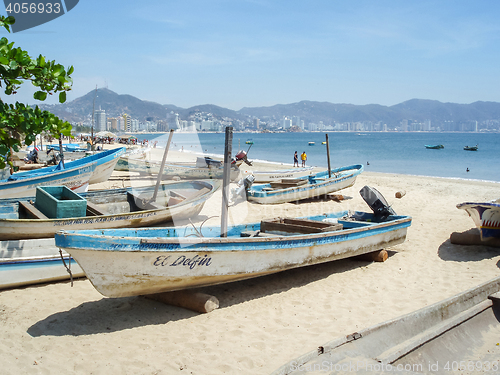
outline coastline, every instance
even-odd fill
[[[107,298],[100,295],[86,279],[75,280],[73,289],[69,281],[0,291],[0,303],[2,327],[0,350],[3,355],[3,371],[8,374],[50,372],[108,374],[186,374],[269,374],[287,362],[337,337],[402,315],[447,298],[499,275],[500,250],[488,247],[451,245],[449,235],[455,231],[462,232],[475,226],[464,210],[456,209],[456,204],[467,201],[484,201],[498,198],[498,182],[417,176],[365,171],[358,177],[354,186],[338,192],[346,197],[345,201],[321,200],[273,205],[261,205],[242,202],[229,208],[229,223],[250,222],[277,216],[304,216],[342,210],[370,210],[357,192],[365,185],[373,186],[382,193],[397,213],[412,216],[413,220],[405,243],[389,249],[389,259],[382,264],[348,259],[296,269],[258,278],[199,289],[218,298],[221,306],[209,314],[199,314],[139,297]],[[108,182],[91,186],[92,190],[99,188],[110,188],[127,183],[150,183],[156,178],[115,172]],[[192,222],[197,226],[209,217],[220,214],[221,194],[220,189]],[[171,150],[167,161],[196,160],[196,155]],[[254,169],[275,169],[286,164],[255,162]],[[163,149],[153,149],[150,157],[161,160]],[[400,199],[395,198],[395,193],[403,189],[407,194]],[[221,218],[213,218],[206,225],[216,225]],[[500,348],[494,346],[492,350],[500,355]]]

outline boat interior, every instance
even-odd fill
[[[85,216],[87,217],[130,213],[148,210],[165,209],[179,204],[184,201],[193,199],[207,193],[211,190],[205,186],[198,186],[198,188],[187,187],[183,189],[169,189],[164,187],[159,189],[156,199],[152,200],[154,189],[139,189],[132,191],[125,189],[116,189],[112,191],[89,192],[84,195],[86,203],[86,209]],[[40,219],[45,220],[52,219],[45,214],[43,207],[37,205],[35,196],[21,200],[17,199],[11,199],[0,206],[0,219]]]

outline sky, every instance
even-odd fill
[[[186,108],[203,104],[211,104],[235,110],[245,107],[255,107],[294,103],[303,100],[337,103],[394,105],[414,98],[459,103],[471,103],[477,101],[500,101],[500,2],[495,0],[486,1],[410,0],[273,0],[81,0],[72,10],[57,19],[31,29],[11,34],[2,29],[0,34],[35,57],[40,54],[65,66],[74,65],[73,88],[68,95],[68,102],[98,87],[105,87],[119,94],[128,94],[144,100]],[[0,92],[1,100],[34,103],[32,85],[27,82],[14,98]],[[57,98],[49,98],[46,103],[57,103]]]

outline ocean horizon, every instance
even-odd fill
[[[366,171],[376,172],[500,182],[500,171],[498,167],[500,156],[500,133],[436,133],[414,132],[322,132],[280,133],[259,133],[233,132],[232,156],[240,150],[248,151],[248,160],[275,162],[293,166],[293,155],[296,150],[300,154],[305,151],[307,155],[306,165],[328,168],[325,133],[329,138],[330,162],[331,168],[362,163]],[[173,135],[171,148],[175,150],[222,157],[224,153],[225,133],[184,133],[178,132]],[[141,140],[156,141],[158,147],[165,147],[169,133],[134,133]],[[443,144],[443,149],[427,149],[424,145],[436,145]],[[478,146],[478,151],[465,151],[464,146]]]

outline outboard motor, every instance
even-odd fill
[[[234,203],[240,197],[245,199],[246,197],[246,192],[252,185],[256,178],[252,175],[248,175],[247,177],[241,179],[238,183],[238,187],[234,189],[232,189],[231,201]]]
[[[360,191],[360,194],[365,201],[370,207],[373,210],[375,218],[383,222],[388,216],[392,215],[396,215],[395,211],[392,209],[383,196],[379,191],[372,187],[368,186],[364,186]]]

